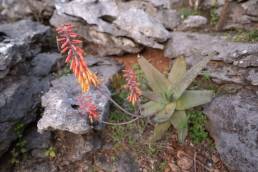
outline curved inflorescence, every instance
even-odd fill
[[[129,91],[130,92],[128,98],[127,98],[129,102],[130,102],[134,105],[137,101],[139,101],[141,95],[141,91],[139,87],[139,83],[137,82],[137,78],[135,73],[132,68],[127,67],[124,71],[123,69],[123,75],[125,78],[126,82],[126,86],[125,86]]]
[[[61,53],[62,54],[66,54],[66,58],[65,63],[70,64],[70,68],[73,72],[79,82],[81,86],[83,91],[86,92],[88,91],[91,85],[97,87],[100,83],[95,73],[94,73],[88,68],[87,64],[84,59],[85,52],[84,51],[81,47],[82,42],[79,38],[79,35],[73,31],[73,25],[69,24],[64,24],[66,25],[61,26],[56,29],[57,33],[58,33],[57,40],[58,47]]]
[[[92,101],[92,98],[89,96],[84,96],[82,95],[78,97],[77,100],[79,107],[79,108],[83,113],[87,114],[90,121],[92,122],[98,119],[98,115],[99,113],[96,106]]]

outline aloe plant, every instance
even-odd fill
[[[185,110],[197,106],[207,103],[211,100],[214,95],[213,91],[209,90],[186,90],[192,82],[198,75],[200,71],[204,68],[209,61],[211,57],[207,56],[200,61],[187,71],[186,68],[186,62],[183,57],[177,58],[172,68],[167,77],[160,72],[153,66],[143,57],[139,57],[138,62],[146,77],[148,84],[152,91],[143,92],[143,96],[147,97],[150,101],[142,105],[142,115],[145,117],[153,117],[154,122],[156,123],[153,136],[151,137],[151,141],[155,141],[161,139],[164,133],[168,130],[171,125],[176,129],[177,129],[179,142],[183,142],[188,132],[188,117],[186,114]]]

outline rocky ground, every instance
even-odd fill
[[[258,168],[258,34],[258,0],[202,0],[144,0],[140,1],[134,0],[43,0],[39,1],[29,0],[0,0],[0,172],[81,172],[96,171],[141,172],[158,171],[167,172],[192,171],[196,172],[209,171],[217,172],[222,171],[256,172]],[[136,62],[137,54],[142,54],[163,73],[167,73],[175,58],[183,56],[190,67],[204,57],[212,54],[212,59],[204,70],[191,86],[191,88],[202,88],[215,90],[216,95],[212,102],[202,107],[190,110],[189,134],[184,144],[178,144],[175,129],[171,129],[163,139],[152,146],[145,141],[152,131],[153,127],[146,119],[124,126],[105,126],[101,123],[91,125],[78,109],[76,98],[80,93],[80,87],[70,70],[64,65],[64,60],[58,52],[55,41],[55,33],[53,28],[67,22],[74,24],[78,32],[85,41],[85,48],[88,53],[85,58],[92,70],[102,79],[101,92],[92,89],[84,96],[91,96],[100,110],[99,121],[119,122],[131,119],[113,107],[104,94],[111,95],[121,104],[130,110],[134,110],[125,100],[126,95],[119,88],[120,81],[116,79],[122,66],[133,66],[139,76],[143,76]],[[141,84],[145,84],[142,77]]]

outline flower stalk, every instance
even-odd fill
[[[66,58],[65,63],[70,64],[70,68],[79,82],[82,88],[83,92],[87,92],[92,84],[95,88],[96,87],[100,84],[100,82],[95,73],[94,73],[89,69],[85,60],[84,59],[85,53],[83,49],[81,47],[82,42],[79,38],[79,35],[73,31],[74,27],[70,24],[65,24],[65,25],[58,27],[56,30],[58,34],[57,39],[57,44],[61,54],[66,54]]]

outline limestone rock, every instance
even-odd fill
[[[169,38],[169,34],[167,30],[157,21],[146,14],[143,10],[131,8],[125,12],[120,15],[114,22],[114,24],[118,26],[121,30],[124,30],[129,33],[127,34],[131,37],[137,42],[146,46],[154,48],[163,49],[163,46],[158,43],[159,42],[164,42]]]
[[[10,85],[5,89],[0,91],[0,94],[4,96],[0,98],[1,98],[0,102],[2,102],[0,108],[0,124],[1,122],[0,129],[1,133],[0,142],[0,155],[2,155],[8,148],[12,141],[18,137],[15,133],[15,129],[16,123],[21,122],[19,123],[27,124],[35,120],[37,114],[33,111],[38,104],[39,104],[40,98],[39,96],[41,92],[43,92],[47,90],[49,86],[49,78],[42,79],[34,77],[21,77],[20,79]]]
[[[250,0],[246,2],[241,5],[245,10],[247,15],[251,16],[255,16],[258,17],[258,9],[257,11],[258,5],[258,0],[254,0],[250,1]]]
[[[205,9],[209,9],[213,7],[219,7],[224,5],[224,0],[215,0],[217,1],[209,0],[204,0],[202,4],[202,5]]]
[[[57,53],[41,53],[34,57],[31,63],[32,67],[32,71],[33,75],[38,76],[43,76],[41,77],[48,75],[51,71],[53,69],[54,65],[56,65],[59,60],[60,62],[60,59],[63,59],[61,55]]]
[[[186,19],[183,22],[183,24],[184,28],[188,29],[189,28],[200,28],[202,26],[206,25],[208,21],[206,17],[200,16],[195,15],[197,16],[190,16]]]
[[[172,39],[169,41],[165,50],[165,56],[170,58],[174,58],[180,55],[184,55],[188,58],[188,62],[193,65],[194,61],[191,57],[193,57],[193,54],[206,55],[212,55],[212,60],[223,61],[227,63],[232,63],[236,60],[241,59],[243,60],[244,57],[248,57],[249,55],[258,53],[258,43],[246,43],[234,42],[228,41],[225,37],[221,36],[214,36],[210,34],[195,33],[187,32],[172,32]]]
[[[0,43],[0,79],[5,77],[8,73],[10,68],[16,64],[24,60],[37,54],[41,49],[41,44],[37,44],[40,42],[44,42],[49,37],[48,35],[50,32],[50,28],[46,26],[40,24],[29,20],[23,20],[13,23],[0,25],[0,33],[4,33],[5,37],[4,38]]]
[[[174,58],[182,55],[186,57],[186,60],[191,66],[205,56],[210,55],[214,61],[209,63],[206,68],[206,72],[212,77],[212,79],[218,83],[223,83],[232,82],[245,85],[249,84],[246,80],[250,81],[251,86],[255,84],[254,80],[250,80],[250,76],[251,76],[249,71],[257,66],[258,48],[258,43],[246,43],[234,42],[228,41],[225,37],[208,34],[193,33],[187,32],[172,32],[172,39],[169,41],[165,50],[165,56],[172,58]]]
[[[73,108],[74,106],[78,106],[77,99],[79,95],[80,97],[81,92],[81,88],[76,79],[73,75],[67,75],[69,76],[64,76],[59,79],[53,81],[52,83],[53,87],[42,97],[42,105],[45,109],[43,116],[38,123],[38,128],[41,133],[44,130],[62,130],[71,132],[77,134],[84,134],[88,132],[91,128],[87,119],[86,115],[81,113],[77,108]],[[92,98],[92,102],[96,105],[99,112],[99,121],[107,117],[108,109],[109,107],[108,100],[103,94],[92,88],[91,88],[88,93],[82,94],[85,96],[89,96]],[[110,94],[107,88],[103,84],[100,89],[108,95]]]
[[[158,12],[157,13],[152,15],[153,16],[164,25],[165,28],[169,30],[174,30],[181,22],[181,20],[179,12],[176,10],[158,10]]]
[[[258,86],[258,74],[257,69],[251,69],[248,74],[247,79],[249,81],[253,84],[252,85]]]
[[[134,158],[130,152],[124,151],[125,152],[121,152],[117,158],[117,160],[111,164],[110,161],[110,157],[108,157],[102,154],[98,154],[96,160],[96,166],[103,170],[108,171],[115,171],[132,172],[139,172],[140,170],[140,169],[137,162],[136,162]]]
[[[50,0],[43,0],[39,1],[31,0],[3,0],[1,1],[0,2],[0,7],[1,5],[3,9],[1,13],[6,16],[13,19],[20,19],[31,16],[44,18],[48,18],[52,15],[54,8],[54,1]]]
[[[253,92],[249,90],[243,90],[236,94],[230,95],[222,95],[217,97],[206,107],[204,111],[208,118],[208,122],[209,122],[207,126],[211,136],[215,141],[217,149],[224,163],[228,166],[230,170],[235,171],[242,171],[255,172],[258,168],[258,157],[255,155],[258,155],[258,145],[257,140],[258,134],[258,112],[258,98],[257,93]]]
[[[81,24],[76,18],[72,18],[67,16],[60,15],[55,12],[52,17],[50,21],[51,25],[58,26],[68,22],[73,24],[76,28],[77,32],[83,37],[90,43],[89,45],[93,44],[91,43],[97,44],[97,48],[95,47],[94,46],[94,50],[98,49],[97,50],[98,55],[102,56],[113,55],[121,55],[125,53],[126,52],[133,53],[137,53],[141,51],[143,47],[139,45],[130,39],[125,37],[117,37],[107,33],[103,32],[97,31],[95,26],[85,25],[87,24]]]
[[[121,54],[126,52],[137,53],[142,50],[141,44],[142,45],[154,48],[163,49],[164,47],[163,43],[168,39],[170,35],[167,29],[172,30],[177,26],[180,21],[180,17],[176,11],[169,8],[169,1],[140,1],[121,1],[117,0],[83,1],[75,0],[67,2],[59,0],[55,3],[56,11],[51,20],[51,24],[55,26],[64,23],[59,20],[77,22],[77,27],[80,32],[81,29],[82,36],[90,42],[100,45],[105,49],[104,53],[99,54]],[[86,22],[81,23],[82,20]]]
[[[55,130],[68,131],[77,134],[84,134],[89,132],[92,127],[88,122],[87,114],[83,114],[76,106],[78,106],[77,98],[81,93],[81,88],[79,84],[78,84],[74,75],[68,75],[52,81],[52,86],[48,92],[42,97],[42,105],[45,109],[44,113],[42,117],[38,123],[38,129],[41,133],[44,130]],[[99,89],[100,91],[91,88],[87,93],[83,93],[83,96],[89,96],[92,98],[92,102],[96,105],[99,112],[99,122],[97,126],[92,126],[96,129],[102,129],[103,125],[102,121],[107,119],[107,117],[109,110],[109,101],[107,97],[110,93],[106,85],[107,85],[112,76],[117,73],[120,68],[117,64],[109,60],[100,59],[100,60],[95,62],[94,67],[90,68],[97,73],[102,79],[102,83]]]

